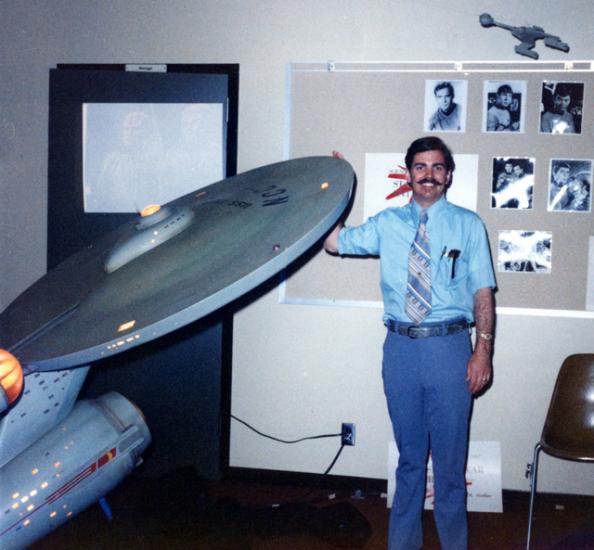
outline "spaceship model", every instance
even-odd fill
[[[497,22],[489,13],[482,13],[479,18],[480,24],[485,28],[496,26],[510,31],[514,37],[521,41],[521,44],[515,46],[515,53],[535,59],[539,59],[539,54],[533,50],[537,40],[544,40],[545,45],[551,48],[563,51],[568,52],[570,48],[568,44],[564,42],[557,36],[547,33],[543,28],[536,26],[527,26],[517,27]]]
[[[92,363],[150,341],[214,312],[278,273],[314,245],[336,222],[350,201],[355,175],[348,161],[330,157],[309,157],[268,165],[218,182],[162,206],[154,205],[144,210],[138,219],[127,223],[59,264],[24,292],[0,314],[0,367],[0,550],[11,550],[28,546],[107,494],[134,469],[152,438],[140,409],[115,391],[93,400],[75,401]]]

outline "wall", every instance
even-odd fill
[[[515,40],[504,30],[480,28],[478,14],[487,10],[499,20],[519,24],[539,24],[571,43],[570,55],[537,46],[543,60],[592,59],[594,15],[589,0],[567,0],[561,9],[557,0],[499,1],[492,12],[492,2],[384,1],[195,1],[129,1],[3,0],[0,9],[0,310],[45,272],[48,71],[58,63],[240,63],[239,171],[283,159],[285,111],[285,65],[292,61],[519,60],[513,52]],[[239,312],[235,320],[234,349],[233,412],[263,430],[285,438],[336,431],[343,420],[357,423],[357,446],[346,449],[335,468],[336,474],[385,477],[386,446],[390,434],[379,376],[380,348],[383,334],[379,310],[281,305],[276,288]],[[472,438],[502,441],[505,488],[528,489],[522,473],[539,433],[556,371],[564,354],[593,349],[594,324],[591,319],[545,318],[502,315],[499,322],[494,387],[476,402]],[[335,440],[284,446],[265,441],[235,423],[232,430],[231,461],[233,466],[319,472],[328,465],[338,447]],[[572,481],[577,477],[545,460],[543,464],[543,488],[563,492],[593,491],[594,487]]]

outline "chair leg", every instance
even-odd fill
[[[528,529],[526,546],[526,550],[530,549],[531,532],[532,528],[533,514],[533,510],[537,484],[538,461],[540,452],[542,448],[539,442],[534,448],[533,461],[529,468],[527,474],[529,478],[531,490],[529,512]]]

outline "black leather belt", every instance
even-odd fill
[[[469,322],[460,318],[459,320],[447,321],[436,323],[424,324],[419,326],[412,324],[389,320],[386,323],[387,329],[400,335],[408,336],[410,338],[420,338],[438,336],[445,336],[455,334],[471,327]]]

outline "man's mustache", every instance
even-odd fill
[[[428,177],[426,178],[424,178],[417,183],[422,184],[427,184],[425,183],[432,184],[438,186],[442,186],[445,184],[444,183],[436,181],[435,179]]]

